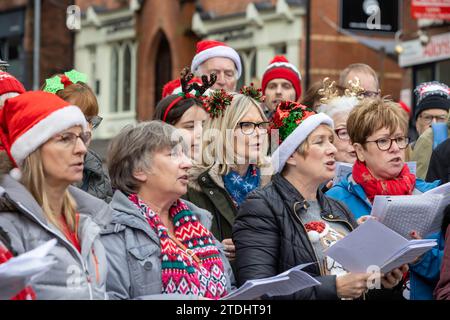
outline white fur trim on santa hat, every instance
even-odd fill
[[[85,131],[87,128],[87,122],[81,110],[76,106],[67,106],[55,111],[37,123],[31,128],[16,139],[11,146],[11,154],[18,165],[20,165],[26,157],[50,139],[54,135],[74,126],[81,125]]]
[[[308,117],[287,137],[275,151],[272,156],[272,165],[274,169],[275,173],[281,172],[285,164],[288,159],[295,151],[307,138],[314,130],[322,124],[328,125],[332,128],[334,128],[333,120],[330,117],[323,113],[319,113]]]
[[[205,61],[212,58],[219,57],[229,58],[229,59],[233,60],[236,66],[238,74],[238,78],[240,78],[242,71],[242,67],[240,58],[237,52],[233,48],[226,46],[216,46],[202,51],[195,55],[192,61],[191,69],[194,73],[200,65]]]
[[[266,72],[271,69],[274,68],[281,68],[279,67],[289,68],[293,70],[296,73],[300,80],[302,79],[300,72],[293,64],[284,62],[275,62],[269,65],[268,65],[265,71]]]

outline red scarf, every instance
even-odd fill
[[[352,176],[355,182],[362,186],[368,199],[372,203],[376,195],[411,195],[415,187],[416,180],[416,176],[410,173],[408,166],[405,164],[399,175],[395,179],[382,180],[376,179],[370,172],[364,163],[358,160],[353,165]]]

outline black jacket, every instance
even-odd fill
[[[427,182],[432,182],[437,179],[441,180],[442,184],[446,183],[450,181],[450,139],[447,139],[436,147],[433,151],[431,156],[427,174],[426,179]]]
[[[299,218],[306,210],[304,197],[284,178],[278,173],[267,186],[250,194],[239,210],[233,228],[233,239],[237,250],[236,255],[237,276],[238,284],[242,285],[246,280],[263,278],[276,275],[300,264],[315,262],[303,270],[317,279],[322,285],[300,291],[290,296],[285,296],[281,299],[317,299],[322,300],[337,299],[335,276],[326,275],[321,271],[315,252],[304,227]],[[324,195],[319,189],[317,198],[322,211],[321,215],[324,220],[342,223],[350,231],[358,225],[349,211],[343,204]]]

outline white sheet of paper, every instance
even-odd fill
[[[380,270],[385,273],[406,263],[411,263],[417,257],[429,250],[436,245],[436,241],[424,239],[420,241],[409,241],[400,235],[376,220],[369,219],[349,234],[343,239],[337,242],[326,251],[327,255],[342,265],[347,271],[357,273],[365,273],[377,266]]]
[[[271,277],[246,281],[239,289],[235,290],[221,300],[251,300],[256,299],[264,295],[271,296],[283,296],[292,294],[296,292],[313,286],[320,285],[320,282],[315,279],[301,269],[311,264],[303,264],[292,268],[280,274]]]
[[[34,249],[11,259],[0,265],[0,300],[6,300],[12,298],[33,281],[46,272],[56,263],[55,257],[48,256],[49,253],[57,243],[57,239],[53,239]]]
[[[375,216],[381,222],[407,239],[411,239],[410,232],[417,231],[422,238],[428,235],[439,231],[441,227],[443,218],[443,213],[446,206],[450,204],[450,183],[446,184],[419,195],[399,196],[376,196],[372,208],[371,215]]]

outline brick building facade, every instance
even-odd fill
[[[32,89],[33,69],[34,8],[33,1],[21,0],[0,1],[0,56],[10,64],[10,72],[17,76],[24,84],[27,89]],[[72,67],[74,54],[73,49],[73,32],[66,27],[66,15],[67,7],[75,2],[74,1],[64,0],[59,1],[49,0],[41,0],[41,28],[40,67],[39,84],[42,84],[45,78],[53,74]]]

